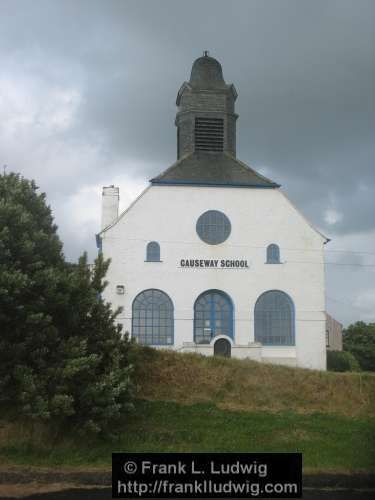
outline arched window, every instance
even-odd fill
[[[263,293],[256,302],[254,315],[255,325],[255,341],[260,342],[264,345],[295,345],[295,328],[294,305],[290,297],[285,292],[274,290]]]
[[[223,292],[218,290],[209,290],[200,295],[197,299],[194,305],[194,341],[200,344],[209,343],[213,337],[220,335],[226,335],[233,338],[233,307],[232,302],[229,296]]]
[[[154,289],[148,289],[137,295],[133,302],[132,311],[132,336],[136,339],[138,343],[148,345],[172,345],[174,333],[174,311],[173,304],[169,296],[160,290]]]
[[[147,243],[146,254],[146,261],[151,262],[159,262],[160,260],[160,246],[158,242],[154,241]]]
[[[280,253],[279,246],[275,244],[270,244],[267,248],[267,264],[276,264],[280,263]]]

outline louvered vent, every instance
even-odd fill
[[[195,118],[195,151],[201,151],[222,152],[224,143],[224,126],[223,119],[209,118]]]

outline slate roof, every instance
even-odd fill
[[[213,153],[195,152],[181,158],[166,170],[156,177],[150,180],[151,184],[188,185],[225,186],[252,187],[253,188],[278,188],[280,185],[263,176],[245,164],[226,152],[220,153]]]
[[[222,68],[219,62],[215,59],[206,55],[195,60],[193,64],[189,83],[193,87],[204,89],[215,89],[226,88],[228,87],[225,82],[223,76]]]

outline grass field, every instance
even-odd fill
[[[57,444],[42,440],[33,442],[24,435],[25,440],[15,441],[0,450],[1,455],[9,461],[20,464],[96,466],[110,467],[111,451],[164,452],[288,452],[299,451],[303,453],[305,470],[340,471],[375,470],[375,424],[374,420],[358,419],[321,414],[301,415],[289,412],[275,414],[263,412],[253,413],[223,410],[208,404],[198,404],[186,406],[170,402],[138,401],[137,411],[126,423],[126,430],[116,442],[88,442],[67,436]]]
[[[52,437],[48,429],[19,421],[0,421],[0,459],[7,463],[47,466],[69,466],[109,468],[112,451],[207,452],[303,452],[304,471],[350,472],[375,470],[375,418],[374,401],[375,377],[370,374],[336,374],[258,364],[254,362],[201,357],[146,349],[137,353],[139,360],[137,375],[138,381],[136,411],[124,418],[123,431],[116,441],[86,440],[78,436],[60,435],[58,439]]]
[[[139,382],[138,395],[143,399],[158,401],[173,401],[185,404],[192,404],[204,402],[214,404],[220,408],[230,410],[279,412],[284,411],[291,411],[303,414],[317,412],[355,417],[375,417],[375,373],[336,373],[264,364],[248,360],[227,359],[218,357],[205,357],[194,354],[181,354],[164,350],[158,352],[153,349],[142,349],[137,376]]]

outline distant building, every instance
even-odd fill
[[[340,323],[327,313],[326,314],[326,344],[327,350],[343,351],[343,341],[342,337],[343,333],[343,325]]]
[[[324,246],[328,239],[310,224],[280,189],[280,185],[255,171],[236,157],[236,121],[235,104],[237,93],[234,85],[225,83],[220,63],[206,53],[194,62],[189,81],[182,84],[177,96],[177,162],[151,180],[147,188],[122,214],[118,215],[119,191],[115,186],[103,187],[102,229],[96,238],[105,258],[112,258],[107,277],[109,284],[103,295],[116,308],[121,305],[124,311],[118,319],[135,340],[142,344],[210,355],[216,354],[309,368],[326,370],[326,330],[324,268]]]

